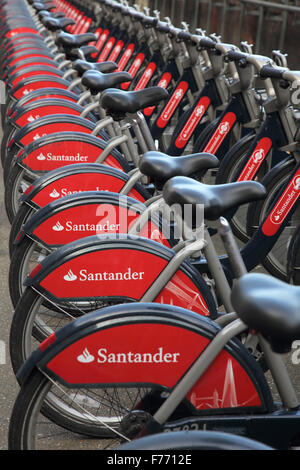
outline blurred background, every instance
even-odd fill
[[[129,5],[137,4],[141,7],[149,7],[151,11],[160,10],[160,18],[169,17],[175,26],[180,26],[183,20],[187,23],[191,32],[195,32],[198,27],[206,31],[206,35],[214,33],[222,37],[222,41],[238,45],[242,41],[248,41],[249,44],[253,44],[253,53],[269,56],[272,50],[279,50],[287,55],[289,69],[300,69],[300,55],[299,51],[300,41],[300,0],[263,1],[257,0],[129,0]]]

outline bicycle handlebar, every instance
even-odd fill
[[[200,46],[206,49],[215,49],[216,47],[216,42],[211,39],[204,36],[201,36],[192,34],[191,36],[191,40]]]
[[[300,86],[300,71],[292,71],[288,69],[284,71],[283,74],[282,78],[290,82],[297,82]]]
[[[182,30],[178,33],[178,39],[189,42],[194,42],[193,40],[193,36],[190,32]]]
[[[278,67],[274,67],[269,65],[265,65],[261,68],[260,73],[261,78],[269,78],[282,79],[283,77],[284,72],[286,72],[286,68]]]
[[[231,49],[233,50],[229,50],[226,55],[226,60],[231,61],[236,61],[247,60],[248,56],[248,54],[240,51],[235,50]]]
[[[159,21],[158,22],[156,26],[156,29],[160,32],[165,33],[169,33],[170,31],[170,25],[168,23]]]

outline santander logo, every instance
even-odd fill
[[[42,137],[38,132],[33,138],[34,141],[40,139],[40,138],[45,136],[48,134],[44,133],[43,132]]]
[[[58,221],[52,226],[52,230],[59,232],[65,230],[68,232],[93,232],[98,233],[104,231],[104,232],[111,231],[118,231],[120,228],[120,224],[111,224],[107,219],[103,224],[85,223],[78,224],[74,223],[70,220],[66,221],[64,226]]]
[[[296,177],[294,181],[294,188],[297,192],[300,188],[300,177]]]
[[[85,348],[82,354],[80,354],[77,358],[78,361],[82,363],[89,363],[94,361],[95,357],[89,353],[89,352],[87,348]]]
[[[67,274],[63,277],[65,279],[63,280],[70,281],[75,281],[77,278],[77,276],[73,273],[71,269],[70,269]]]
[[[253,161],[255,164],[262,160],[263,158],[264,160],[265,154],[264,148],[263,150],[262,148],[260,149],[253,154]]]
[[[137,272],[133,271],[129,266],[125,272],[90,272],[86,269],[81,269],[77,276],[70,268],[68,271],[63,277],[64,280],[68,282],[72,282],[78,279],[78,281],[82,282],[86,282],[117,281],[142,280],[144,276],[145,272]]]
[[[40,115],[33,116],[32,113],[27,119],[28,122],[32,122],[37,119],[40,118]]]
[[[292,206],[296,196],[298,197],[300,189],[300,177],[296,176],[293,180],[290,185],[290,190],[287,191],[284,198],[280,199],[280,200],[274,209],[272,214],[271,219],[275,224],[280,224],[284,217],[288,212]]]
[[[50,152],[48,152],[46,156],[41,152],[36,158],[41,161],[47,160],[48,161],[78,162],[87,162],[88,160],[88,155],[84,156],[79,153],[79,152],[75,155],[63,155],[65,154],[59,155],[55,155]]]
[[[64,228],[60,223],[59,221],[51,228],[55,231],[60,231],[64,230]]]
[[[86,347],[81,354],[77,356],[77,361],[81,363],[91,363],[95,361],[100,364],[110,363],[108,364],[117,363],[115,364],[126,363],[158,364],[165,363],[179,363],[180,352],[165,352],[163,347],[159,347],[155,352],[134,352],[130,351],[124,352],[111,352],[105,348],[99,348],[96,357],[89,352]]]
[[[262,227],[263,233],[269,236],[274,235],[278,229],[280,225],[292,208],[298,199],[300,192],[300,169],[294,177],[290,183],[287,187],[277,203],[269,216],[264,223]]]
[[[223,135],[229,131],[230,127],[230,125],[228,121],[227,121],[223,123],[222,123],[219,128],[219,134]]]
[[[60,194],[54,187],[53,192],[52,190],[50,194],[49,194],[51,198],[57,198],[61,195]]]

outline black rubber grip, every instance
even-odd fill
[[[264,65],[260,71],[260,74],[261,78],[275,78],[279,79],[283,78],[283,75],[286,70],[287,69],[281,68],[275,68],[271,66],[265,65],[265,67]]]
[[[177,37],[178,37],[178,39],[185,41],[191,41],[192,39],[192,34],[187,31],[182,31],[184,30],[180,31]]]
[[[214,49],[216,44],[215,41],[214,41],[211,39],[203,37],[200,41],[200,45],[205,48]]]
[[[168,33],[170,32],[170,25],[166,24],[168,23],[158,22],[156,26],[156,28],[159,32]]]
[[[150,26],[154,26],[158,23],[158,19],[155,17],[144,16],[143,23],[146,25]]]
[[[129,13],[130,15],[133,19],[133,20],[138,21],[143,21],[144,17],[144,14],[139,12],[131,12]]]
[[[234,61],[247,60],[247,54],[240,51],[233,50],[229,50],[226,55],[227,59],[231,61]]]

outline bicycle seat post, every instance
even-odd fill
[[[235,277],[238,278],[247,273],[247,271],[239,249],[230,226],[227,220],[223,216],[220,219],[220,226],[219,233],[227,253],[230,260]]]

